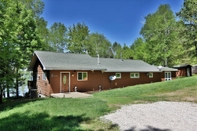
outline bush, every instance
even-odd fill
[[[28,92],[27,91],[24,95],[25,98],[29,98],[30,97],[30,93]]]

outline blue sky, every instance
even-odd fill
[[[183,4],[184,0],[43,0],[45,7],[42,16],[48,23],[49,28],[54,22],[61,22],[67,27],[71,26],[79,22],[82,23],[84,22],[88,27],[90,31],[90,33],[97,32],[104,35],[113,45],[115,41],[123,45],[124,43],[129,46],[134,42],[134,40],[140,37],[140,31],[143,25],[143,22],[145,22],[144,17],[150,13],[154,13],[158,9],[159,5],[164,4],[169,4],[173,12],[178,12],[181,8]]]

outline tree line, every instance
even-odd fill
[[[63,23],[57,22],[56,22],[52,25],[51,25],[46,33],[47,38],[46,39],[46,45],[48,45],[48,49],[45,50],[57,52],[62,52],[66,53],[67,52],[71,53],[84,54],[86,53],[92,56],[92,57],[96,57],[98,53],[101,57],[108,58],[119,58],[121,57],[120,53],[123,53],[123,47],[126,47],[126,43],[122,48],[122,45],[116,42],[113,43],[115,44],[111,44],[111,43],[104,35],[97,32],[93,33],[90,33],[90,31],[88,27],[85,23],[81,23],[73,24],[72,26],[66,27]],[[125,58],[129,58],[127,56],[123,54],[124,59]]]
[[[41,16],[44,6],[43,0],[0,0],[0,79],[0,104],[2,101],[3,92],[6,88],[9,96],[9,88],[16,88],[16,95],[18,98],[18,87],[25,84],[27,74],[26,69],[31,59],[34,50],[41,50],[67,53],[66,52],[82,54],[87,53],[93,57],[96,57],[98,53],[100,57],[122,59],[140,59],[150,64],[166,66],[170,66],[178,64],[196,63],[197,45],[197,29],[197,0],[184,0],[183,6],[179,12],[173,12],[170,7],[170,5],[165,4],[159,6],[155,12],[146,16],[143,26],[140,31],[141,37],[138,38],[129,46],[125,44],[121,44],[117,42],[111,43],[104,35],[97,32],[91,34],[88,26],[84,23],[76,23],[67,27],[62,23],[56,22],[49,27],[47,27],[47,21]]]
[[[145,22],[140,32],[142,37],[136,39],[132,45],[131,44],[131,48],[134,52],[134,56],[133,54],[134,59],[141,59],[151,64],[157,65],[168,66],[172,66],[178,64],[192,64],[196,63],[197,45],[197,16],[197,0],[184,0],[183,6],[179,12],[173,13],[169,5],[160,5],[155,13],[149,14],[145,17]]]

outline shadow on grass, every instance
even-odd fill
[[[0,105],[0,111],[4,111],[12,109],[16,107],[20,107],[29,102],[39,101],[40,100],[45,100],[43,99],[37,99],[23,98],[8,98],[10,99],[6,99],[6,101],[5,101],[1,104]]]
[[[50,130],[57,131],[82,131],[84,130],[80,128],[80,123],[88,121],[90,119],[83,115],[75,116],[71,115],[65,116],[54,116],[52,117],[48,115],[50,114],[45,113],[31,114],[28,112],[26,112],[22,114],[20,113],[16,113],[0,120],[0,129],[3,131],[5,130],[10,131],[14,130],[15,131],[52,131]]]
[[[138,129],[137,131],[172,131],[169,129],[161,129],[150,126],[146,126],[148,127],[145,129],[139,129],[141,130]],[[124,131],[136,131],[136,128],[137,127],[132,127],[129,129]]]

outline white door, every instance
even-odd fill
[[[190,68],[187,68],[187,76],[190,76]]]
[[[171,80],[171,72],[165,72],[165,81],[167,81]]]

